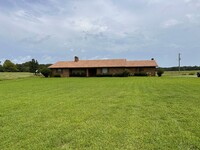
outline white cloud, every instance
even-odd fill
[[[200,7],[200,0],[185,0],[185,3],[189,6],[193,7],[193,9],[198,8]]]
[[[179,24],[181,24],[181,22],[175,19],[170,19],[168,20],[163,23],[162,22],[162,27],[165,28],[169,28],[175,26]]]
[[[108,28],[107,26],[98,24],[99,23],[95,23],[88,19],[76,19],[78,20],[74,20],[72,25],[74,25],[74,28],[77,30],[82,32],[83,31],[96,33],[94,32],[105,32]]]
[[[193,0],[185,0],[186,3],[188,3],[192,1]]]
[[[42,55],[42,59],[41,62],[38,63],[44,63],[48,62],[49,63],[53,63],[57,61],[59,61],[55,59],[59,59],[54,56],[46,55],[44,55],[43,57]]]
[[[42,43],[50,39],[51,37],[51,35],[45,35],[41,34],[39,35],[35,35],[31,37],[27,37],[22,39],[21,42],[25,43],[38,44]]]
[[[31,61],[32,57],[28,55],[26,56],[20,56],[12,59],[11,61],[17,64],[19,64],[29,61]]]
[[[149,0],[148,2],[149,4],[162,3],[164,1],[162,0]]]
[[[197,24],[200,24],[200,14],[187,14],[185,15],[187,19],[189,22],[190,23],[195,24],[199,25]]]

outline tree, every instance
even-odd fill
[[[3,72],[4,70],[2,65],[0,65],[0,72]]]
[[[29,63],[29,71],[33,73],[35,73],[35,71],[39,69],[39,65],[37,61],[38,60],[32,59]]]
[[[3,70],[6,72],[14,72],[18,71],[16,65],[12,62],[10,60],[6,60],[3,65]]]
[[[157,70],[157,74],[160,78],[164,72],[164,70],[160,68],[158,68]]]
[[[39,64],[39,69],[38,69],[40,73],[43,68],[47,68],[53,64]]]
[[[42,76],[43,74],[46,78],[47,77],[51,74],[51,70],[48,68],[44,68],[41,70]]]
[[[30,60],[29,62],[27,62],[20,64],[16,64],[16,66],[19,72],[30,72],[30,67],[29,69],[30,64]]]

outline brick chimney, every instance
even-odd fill
[[[79,60],[79,59],[76,55],[74,58],[74,62],[78,62]]]

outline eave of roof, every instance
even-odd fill
[[[156,67],[158,66],[155,60],[151,60],[133,61],[128,61],[125,59],[109,59],[105,60],[79,60],[78,62],[70,61],[61,61],[54,64],[48,67],[52,69],[55,68],[94,68],[111,67]]]

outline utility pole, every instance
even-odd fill
[[[179,73],[180,73],[181,60],[181,54],[179,52],[178,57],[178,61]]]

